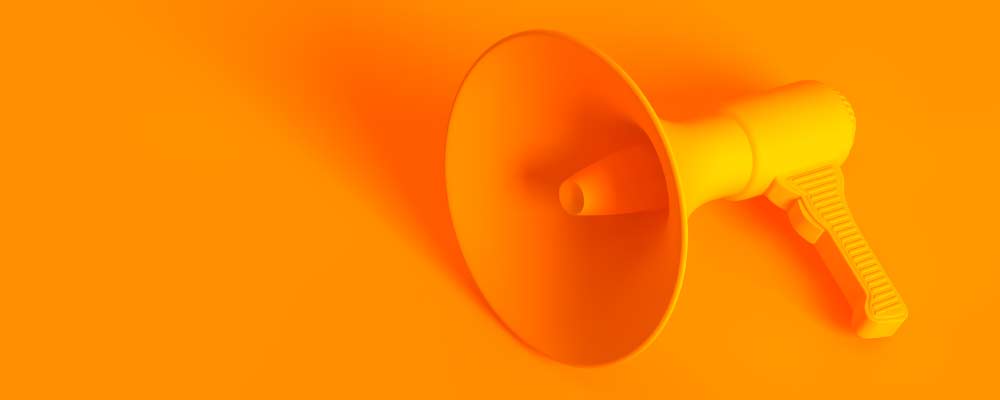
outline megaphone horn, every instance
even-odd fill
[[[851,306],[856,334],[865,338],[891,336],[909,312],[854,220],[845,202],[842,165],[849,153],[855,133],[855,115],[843,95],[817,82],[800,82],[725,103],[712,115],[692,121],[661,121],[634,82],[609,58],[558,33],[534,31],[508,37],[484,52],[465,79],[453,107],[446,154],[446,178],[449,202],[461,250],[482,293],[505,324],[529,345],[558,360],[576,364],[603,364],[637,352],[662,329],[679,292],[685,262],[688,216],[701,205],[717,199],[741,200],[764,195],[786,212],[796,232],[816,247]]]

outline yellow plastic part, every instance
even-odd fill
[[[839,93],[817,82],[800,82],[725,105],[717,116],[698,121],[682,123],[663,121],[665,140],[674,151],[681,194],[689,206],[689,213],[708,201],[724,198],[738,200],[764,195],[787,212],[793,227],[805,239],[815,245],[851,306],[858,335],[865,338],[891,336],[908,316],[907,308],[854,221],[845,201],[843,175],[839,167],[846,158],[853,142],[855,119],[851,106]],[[635,164],[642,161],[636,149],[630,148],[615,153],[579,171],[564,182],[561,189],[578,188],[573,204],[562,203],[568,212],[578,215],[609,215],[662,208],[667,200],[657,186],[634,181],[630,185],[607,177],[629,176],[639,170]]]

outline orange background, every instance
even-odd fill
[[[877,4],[865,0],[814,5],[809,2],[592,2],[342,4],[336,1],[293,6],[280,2],[173,2],[13,5],[0,18],[3,99],[0,153],[0,398],[61,397],[211,397],[670,398],[939,396],[949,394],[996,397],[1000,260],[996,249],[998,117],[1000,113],[997,10],[966,2]],[[443,154],[449,106],[464,73],[482,50],[508,33],[531,28],[560,29],[606,52],[626,68],[665,118],[697,112],[727,98],[805,78],[823,81],[843,91],[855,106],[859,127],[854,149],[845,167],[848,196],[858,221],[911,308],[910,319],[891,340],[860,340],[847,328],[847,307],[814,250],[797,237],[780,212],[764,201],[712,203],[693,215],[686,282],[674,315],[658,340],[639,356],[612,366],[586,370],[554,363],[524,348],[489,312],[459,255],[445,200]]]

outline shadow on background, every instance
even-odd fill
[[[342,158],[333,168],[349,170],[374,204],[401,228],[407,238],[421,247],[435,260],[441,271],[475,302],[488,309],[465,264],[452,227],[445,186],[444,154],[448,120],[452,102],[467,66],[475,59],[476,53],[470,51],[457,56],[455,50],[432,45],[444,42],[405,36],[398,32],[358,31],[302,38],[305,45],[294,67],[304,96],[304,108],[320,126],[319,134],[339,137],[308,137],[309,144],[322,146],[331,153],[350,153],[354,165],[344,165]],[[332,110],[336,110],[337,119],[346,119],[351,130],[347,131],[325,124]]]
[[[784,251],[788,258],[801,267],[789,272],[796,278],[796,282],[805,286],[812,295],[794,300],[805,304],[815,312],[811,313],[845,335],[853,337],[854,331],[851,325],[851,311],[838,286],[814,246],[803,239],[793,229],[784,210],[777,208],[767,198],[760,197],[740,202],[732,206],[729,218],[738,218],[754,226],[755,230],[762,232],[767,239],[773,242]]]

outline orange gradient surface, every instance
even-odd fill
[[[387,3],[175,2],[14,5],[0,17],[3,95],[0,150],[0,398],[662,398],[750,398],[996,397],[1000,265],[995,230],[1000,67],[997,10],[970,2],[886,5],[857,1],[818,6],[795,2],[669,4],[664,2]],[[842,91],[854,106],[859,125],[852,152],[843,168],[853,214],[910,307],[910,318],[892,338],[860,340],[848,326],[848,306],[816,252],[767,200],[711,203],[692,214],[685,284],[669,323],[644,352],[623,362],[597,368],[571,367],[551,361],[525,347],[498,322],[475,286],[458,249],[445,195],[444,146],[451,103],[467,69],[484,49],[509,33],[536,28],[560,30],[603,50],[629,72],[663,118],[682,118],[714,108],[720,101],[802,79],[820,80]]]

